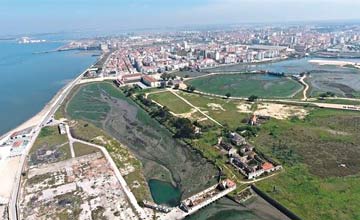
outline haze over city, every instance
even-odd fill
[[[149,0],[77,0],[65,0],[61,1],[47,0],[28,1],[24,0],[1,0],[0,5],[0,12],[1,16],[0,25],[2,30],[0,35],[11,34],[68,31],[76,31],[97,30],[110,32],[143,28],[157,28],[199,25],[250,23],[266,23],[279,22],[283,23],[296,22],[350,20],[359,20],[360,16],[358,12],[360,1],[346,0],[234,0]]]

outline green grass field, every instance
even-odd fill
[[[186,103],[170,92],[166,91],[164,92],[151,94],[147,97],[153,100],[163,106],[165,106],[170,109],[170,111],[176,114],[181,114],[186,113],[191,111],[191,107]]]
[[[100,150],[94,147],[84,144],[76,142],[73,145],[74,150],[76,158],[77,157],[78,157],[94,153],[98,152],[102,152]]]
[[[203,92],[216,94],[220,95],[224,95],[228,93],[235,97],[248,97],[254,95],[264,98],[270,98],[275,97],[286,98],[291,97],[301,90],[302,86],[297,82],[291,79],[283,77],[278,77],[260,74],[247,74],[244,73],[240,74],[216,75],[190,80],[186,82],[189,84],[195,86],[196,89]]]
[[[238,127],[248,116],[248,114],[239,112],[237,106],[242,104],[243,102],[239,101],[227,100],[229,99],[214,98],[191,93],[179,92],[179,95],[187,100],[195,106],[199,108],[221,124],[229,126],[229,128],[234,129]]]
[[[360,219],[360,212],[355,204],[360,203],[360,175],[360,166],[359,168],[360,158],[360,114],[355,112],[321,109],[317,109],[312,111],[308,117],[303,120],[296,119],[288,120],[272,120],[262,126],[259,135],[252,140],[256,147],[266,154],[277,160],[284,165],[285,171],[273,178],[257,183],[259,187],[281,203],[305,219]],[[344,163],[345,167],[339,165]]]
[[[205,113],[220,123],[234,129],[240,125],[244,119],[248,117],[248,114],[238,112],[237,105],[241,105],[243,102],[239,101],[235,101],[226,99],[216,98],[209,97],[196,94],[183,92],[179,91],[178,94],[190,102],[190,103],[199,108]],[[186,113],[191,110],[191,106],[184,102],[179,98],[169,92],[164,93],[157,93],[149,96],[149,98],[163,105],[168,107],[170,111],[175,112],[179,112],[178,109],[186,109]],[[196,120],[204,118],[205,116],[198,112],[194,112],[190,117]],[[214,124],[211,120],[207,120],[202,122],[203,123]],[[185,110],[180,111],[184,112]]]

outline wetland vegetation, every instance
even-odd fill
[[[72,98],[67,106],[67,114],[73,119],[83,120],[93,124],[102,129],[126,146],[140,159],[146,180],[156,179],[171,183],[175,186],[181,188],[182,197],[186,197],[204,189],[209,186],[215,183],[216,179],[217,169],[199,154],[188,146],[173,138],[173,134],[148,115],[144,110],[140,108],[129,98],[110,83],[105,82],[81,86]]]

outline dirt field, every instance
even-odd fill
[[[138,218],[128,202],[124,193],[110,166],[101,153],[93,154],[56,163],[48,164],[28,170],[28,175],[23,184],[24,187],[20,196],[20,212],[22,218],[31,219],[78,219],[82,220],[93,219],[138,219]]]

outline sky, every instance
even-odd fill
[[[0,35],[13,34],[71,31],[77,30],[86,31],[96,30],[105,31],[112,31],[137,28],[172,27],[198,25],[221,24],[286,22],[301,21],[346,20],[360,20],[360,0],[0,0]]]

